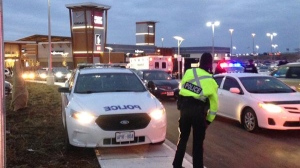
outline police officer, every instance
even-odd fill
[[[212,63],[213,59],[211,53],[203,53],[200,62],[199,68],[192,68],[187,70],[184,75],[181,82],[182,87],[179,93],[177,104],[179,111],[180,109],[179,130],[179,137],[177,145],[177,148],[173,162],[173,168],[181,168],[186,148],[187,143],[190,133],[192,126],[193,130],[193,168],[203,168],[203,142],[205,138],[206,129],[209,124],[215,119],[216,113],[218,109],[218,97],[217,93],[218,85],[212,77],[211,70],[212,72]]]
[[[249,59],[248,61],[248,65],[245,66],[244,71],[244,72],[251,73],[258,73],[256,66],[254,64],[252,59]]]

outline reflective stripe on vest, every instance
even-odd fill
[[[194,79],[190,79],[192,80],[185,82],[187,83],[182,84],[182,88],[184,88],[200,95],[200,98],[199,99],[205,102],[206,98],[207,97],[203,96],[203,93],[201,85],[200,80],[208,78],[212,78],[212,76],[204,76],[198,77],[196,70],[196,68],[193,68],[193,71]],[[197,86],[195,87],[190,88],[192,89],[187,89],[185,86],[187,85],[185,84],[192,85]],[[191,83],[196,82],[196,85],[195,85]],[[200,90],[200,93],[196,92],[199,90]]]

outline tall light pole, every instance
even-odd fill
[[[273,42],[273,37],[277,36],[277,33],[268,33],[266,34],[269,38],[270,36],[271,42],[271,55],[272,53],[272,47],[273,43],[272,40]]]
[[[274,52],[276,52],[275,49],[279,46],[276,44],[272,44],[273,49],[274,47]]]
[[[250,34],[252,35],[253,43],[253,56],[255,53],[254,42],[254,38],[256,34],[254,33]]]
[[[257,54],[258,52],[259,46],[257,45],[255,46],[256,48]]]
[[[236,50],[236,46],[233,46],[232,49],[235,50]]]
[[[220,24],[220,22],[218,21],[214,21],[216,22],[208,22],[207,21],[206,26],[211,27],[212,27],[212,53],[213,57],[215,57],[214,50],[214,30],[215,26],[219,26]]]
[[[230,57],[232,54],[232,36],[234,29],[229,29],[231,37],[231,41],[230,52]]]
[[[52,53],[51,37],[51,26],[50,11],[50,0],[48,0],[48,33],[49,49],[48,64],[48,68],[47,83],[49,85],[54,85],[54,77],[52,71],[52,56],[51,51]]]
[[[104,47],[109,50],[109,65],[111,63],[110,58],[110,54],[113,49],[114,48],[108,47]]]
[[[178,68],[178,79],[180,79],[180,62],[181,58],[180,51],[180,46],[182,42],[184,39],[182,37],[178,36],[174,36],[174,37],[178,42],[178,52],[177,56]]]

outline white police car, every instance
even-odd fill
[[[69,80],[65,81],[65,86],[58,89],[62,96],[62,116],[63,122],[67,135],[66,134],[68,147],[107,147],[124,146],[154,143],[161,143],[165,141],[166,133],[166,114],[165,109],[161,102],[147,90],[142,82],[136,74],[130,70],[122,68],[85,67],[85,68],[74,70]]]

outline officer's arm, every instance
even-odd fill
[[[206,120],[210,122],[211,122],[215,119],[217,111],[218,111],[218,95],[217,90],[218,92],[218,86],[214,79],[209,79],[204,81],[203,82],[203,86],[202,84],[203,90],[203,95],[207,97],[208,97],[210,104],[210,109],[207,115]]]

